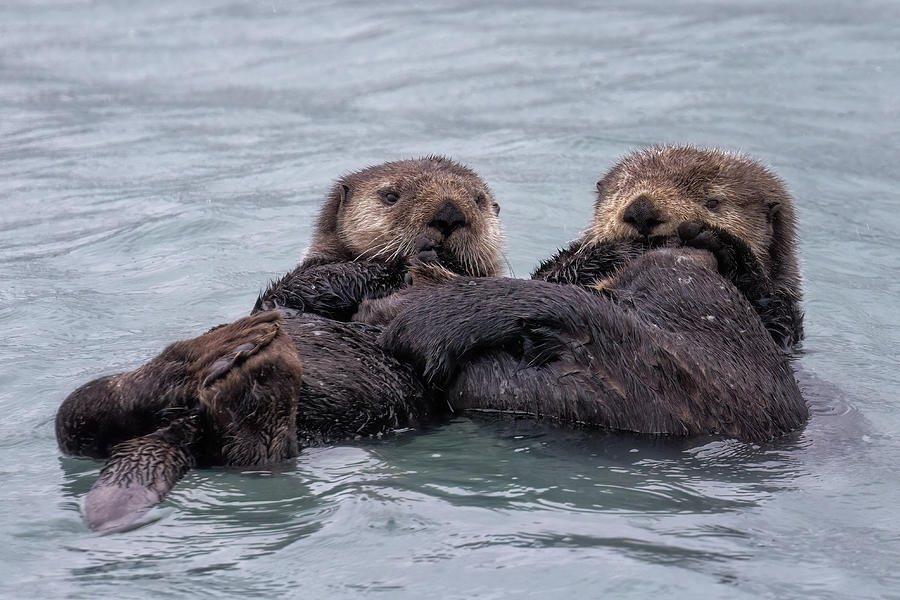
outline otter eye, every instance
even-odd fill
[[[483,193],[479,192],[475,195],[475,200],[477,205],[480,206],[484,206],[484,205],[486,201],[486,197]]]
[[[714,198],[710,198],[706,200],[705,205],[708,209],[714,209],[719,206],[720,202],[718,199]]]
[[[393,205],[399,200],[399,196],[396,192],[392,191],[382,191],[381,194],[381,198],[384,203],[389,205]]]

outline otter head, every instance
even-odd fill
[[[461,274],[473,276],[499,275],[502,238],[498,215],[499,208],[486,185],[473,171],[445,157],[430,156],[425,158],[390,162],[364,169],[341,178],[334,187],[320,215],[318,227],[306,260],[353,260],[362,259],[388,262],[416,255],[417,241],[426,236],[450,268]]]
[[[679,225],[686,222],[703,222],[724,229],[747,244],[772,278],[791,288],[799,285],[795,252],[795,218],[791,200],[779,179],[760,164],[742,155],[714,149],[702,149],[686,146],[652,148],[630,154],[613,167],[597,184],[598,193],[591,226],[587,233],[589,243],[607,239],[676,238]]]

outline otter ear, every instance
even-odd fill
[[[595,186],[598,193],[602,193],[604,188],[604,180],[601,179],[596,182]]]
[[[340,189],[340,205],[342,206],[346,201],[349,196],[350,192],[350,187],[345,184],[341,184]]]
[[[768,223],[772,223],[775,219],[779,211],[780,207],[780,202],[770,202],[767,206],[767,214],[766,218]]]
[[[493,211],[495,215],[499,215],[500,211],[500,206],[498,203],[494,202],[492,205]]]

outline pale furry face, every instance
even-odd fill
[[[777,178],[759,164],[744,156],[719,150],[707,150],[684,146],[653,148],[628,155],[608,172],[597,184],[598,192],[592,224],[587,233],[587,241],[594,243],[606,239],[632,239],[645,236],[669,238],[677,236],[678,225],[690,221],[706,223],[727,230],[747,243],[764,264],[768,263],[773,232],[771,216],[780,203],[787,201],[787,195]],[[634,207],[629,212],[629,206],[643,196],[644,209],[636,222]],[[652,221],[646,216],[652,210]]]
[[[498,214],[499,208],[484,182],[473,172],[446,159],[430,158],[390,163],[370,168],[345,178],[343,184],[345,193],[338,213],[337,232],[341,240],[359,258],[387,260],[414,256],[418,239],[424,235],[437,247],[453,257],[463,274],[475,276],[492,276],[500,273],[500,255],[503,241]]]

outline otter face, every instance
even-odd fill
[[[413,256],[416,252],[416,239],[425,235],[435,247],[456,264],[449,266],[462,274],[474,276],[490,276],[499,274],[502,237],[498,215],[499,208],[486,185],[473,171],[447,158],[430,156],[426,158],[391,162],[365,169],[341,179],[334,191],[341,196],[335,227],[337,236],[355,258],[390,261],[399,258]]]
[[[679,225],[688,221],[703,222],[727,230],[747,243],[767,269],[778,249],[773,246],[792,244],[793,228],[793,212],[788,195],[779,180],[764,167],[748,158],[730,152],[683,147],[657,147],[630,154],[611,169],[597,184],[598,193],[592,224],[588,232],[589,241],[595,242],[606,239],[630,239],[655,237],[676,238]],[[777,231],[779,218],[784,225],[783,231]],[[778,236],[788,236],[790,240],[778,240]]]

